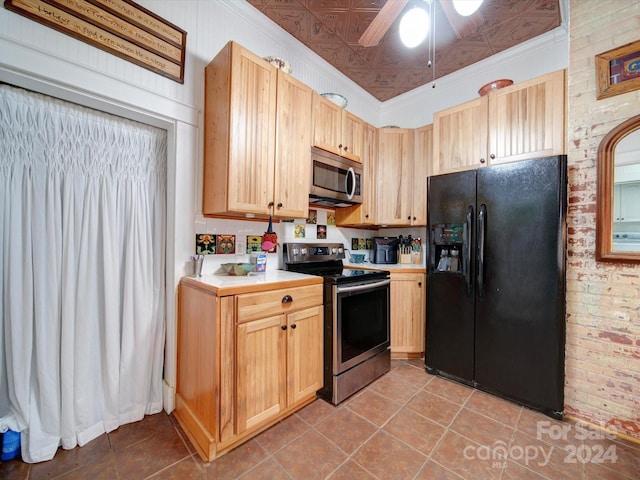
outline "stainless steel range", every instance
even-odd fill
[[[284,243],[283,248],[283,268],[290,271],[318,275],[324,277],[324,388],[318,392],[321,397],[336,405],[388,371],[390,367],[390,319],[390,274],[386,270],[344,269],[342,260],[346,257],[343,244],[335,243]]]

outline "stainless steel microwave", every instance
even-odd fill
[[[363,170],[361,164],[335,154],[317,148],[311,147],[311,175],[309,204],[314,205],[340,207],[362,203],[362,194],[361,190]]]

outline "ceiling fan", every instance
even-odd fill
[[[381,39],[405,8],[410,0],[387,0],[376,16],[361,36],[358,43],[364,47],[368,47],[377,46]],[[484,22],[484,18],[477,10],[469,16],[463,16],[459,14],[451,0],[439,0],[440,5],[450,23],[453,30],[457,38],[460,39],[476,31],[478,27]],[[426,3],[429,3],[436,0],[422,0]]]

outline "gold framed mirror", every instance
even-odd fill
[[[603,139],[598,149],[597,166],[596,229],[596,259],[600,261],[619,262],[633,262],[640,263],[640,114],[613,128]]]

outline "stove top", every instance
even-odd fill
[[[390,272],[382,270],[344,269],[342,261],[345,257],[345,250],[343,244],[339,243],[283,243],[283,270],[322,276],[327,283],[349,283],[388,278]]]

